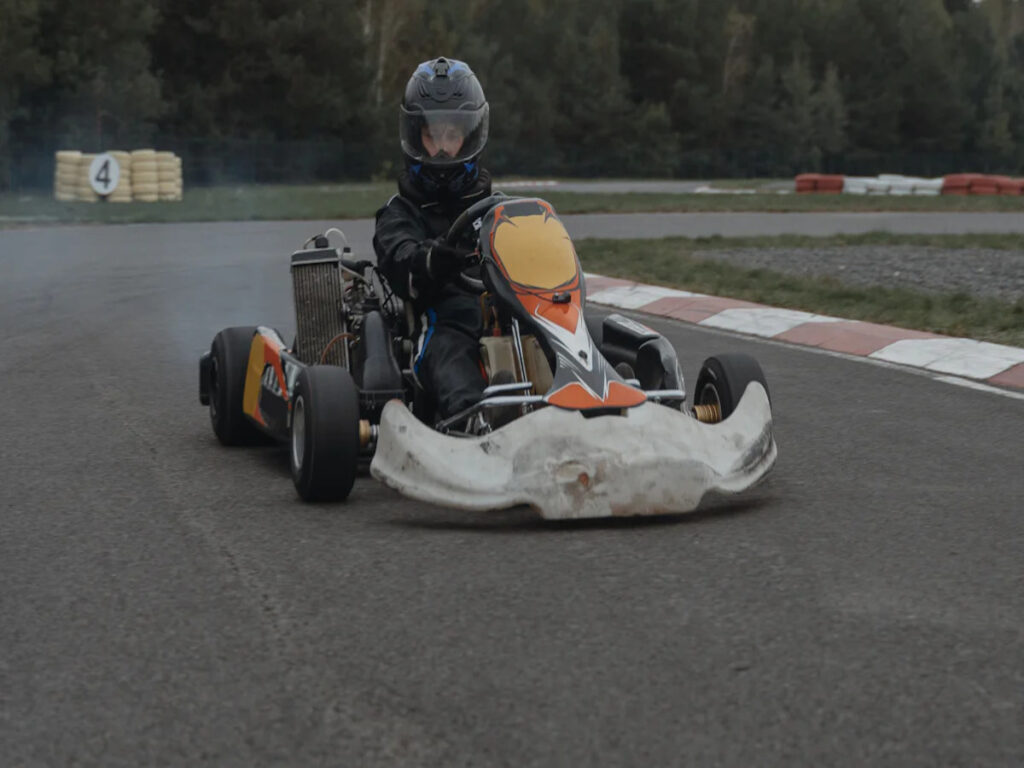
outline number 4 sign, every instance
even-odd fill
[[[111,194],[118,186],[120,170],[117,160],[108,153],[97,154],[90,165],[89,178],[92,189],[99,195],[104,196]]]

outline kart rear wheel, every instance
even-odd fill
[[[343,501],[351,491],[357,473],[360,443],[359,434],[359,394],[351,375],[344,367],[315,365],[302,369],[296,382],[292,399],[290,446],[290,462],[293,481],[300,497],[306,501]]]
[[[762,369],[758,361],[749,355],[738,353],[729,353],[710,357],[705,360],[698,375],[694,392],[694,406],[717,406],[720,413],[719,421],[723,420],[733,413],[749,384],[753,382],[759,382],[768,394],[768,386]]]
[[[256,327],[231,327],[218,332],[211,345],[209,396],[209,408],[212,427],[219,441],[226,446],[250,445],[265,442],[266,438],[248,419],[243,412],[243,398],[248,359],[253,336],[256,332]]]

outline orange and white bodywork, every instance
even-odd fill
[[[242,405],[242,412],[269,434],[283,436],[287,434],[290,395],[301,366],[290,353],[285,343],[274,329],[260,326],[252,338],[248,359]]]
[[[511,308],[517,318],[539,337],[544,338],[555,356],[554,382],[545,396],[545,403],[569,410],[620,409],[636,406],[648,400],[642,390],[626,384],[601,355],[589,334],[584,320],[585,286],[579,260],[566,230],[549,204],[536,199],[521,199],[498,205],[484,218],[481,230],[482,255],[489,282],[502,304]]]

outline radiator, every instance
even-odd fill
[[[294,353],[299,360],[307,364],[329,364],[348,367],[348,339],[338,337],[347,331],[344,311],[343,284],[339,250],[330,248],[296,251],[291,257],[291,266],[297,334]]]

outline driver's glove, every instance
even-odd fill
[[[422,270],[424,274],[437,283],[445,283],[467,266],[468,258],[473,252],[467,249],[454,247],[440,240],[433,240],[425,255]]]

